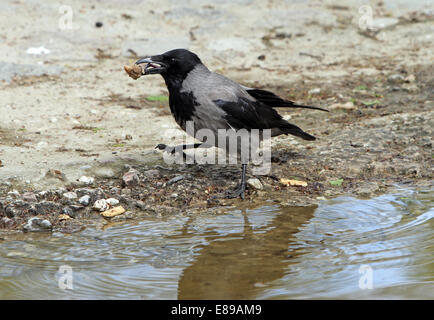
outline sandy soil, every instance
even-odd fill
[[[97,216],[91,208],[92,202],[101,198],[115,197],[129,211],[119,219],[145,214],[187,214],[224,205],[246,205],[237,200],[224,200],[224,190],[235,187],[239,174],[239,167],[203,166],[167,166],[154,148],[157,143],[176,144],[182,133],[172,119],[166,101],[148,101],[150,96],[168,94],[160,76],[150,76],[134,81],[123,72],[123,65],[133,63],[137,57],[161,52],[176,47],[185,47],[197,53],[208,67],[246,85],[273,90],[285,98],[330,109],[330,113],[300,110],[279,110],[292,122],[318,137],[317,141],[309,143],[290,137],[279,137],[273,140],[273,166],[271,174],[260,177],[262,191],[250,187],[246,203],[271,200],[285,204],[307,204],[340,194],[352,194],[369,197],[400,185],[431,185],[433,173],[432,133],[434,108],[433,51],[434,23],[433,12],[426,1],[371,1],[372,21],[366,15],[365,1],[321,1],[297,2],[240,0],[234,1],[166,1],[113,0],[101,2],[69,1],[72,17],[70,28],[65,29],[65,9],[56,1],[3,1],[0,5],[0,28],[8,31],[0,35],[0,114],[0,227],[19,229],[29,216],[45,216],[54,225],[73,231],[78,217]],[[279,184],[279,178],[294,178],[308,182],[308,187],[285,187]],[[121,177],[131,167],[137,170],[138,183],[126,187]],[[80,205],[77,200],[87,193],[92,198],[89,206]],[[50,52],[43,54],[29,54],[28,49],[42,47]],[[77,181],[83,175],[96,179],[90,185]],[[63,213],[74,218],[61,223],[57,217]],[[73,190],[78,198],[64,198],[63,193]],[[181,175],[180,181],[168,184],[168,180]]]

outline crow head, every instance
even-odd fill
[[[201,64],[201,61],[197,55],[185,49],[175,49],[164,53],[160,55],[156,55],[143,58],[139,59],[135,64],[147,64],[143,69],[142,75],[155,74],[161,74],[166,80],[169,78],[179,78],[183,79],[196,65]]]

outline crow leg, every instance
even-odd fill
[[[181,153],[184,159],[188,158],[187,157],[183,150],[192,149],[198,148],[202,146],[203,143],[197,143],[195,144],[186,144],[175,146],[168,146],[165,144],[159,144],[154,148],[156,149],[163,150],[166,152],[171,153],[169,154]]]
[[[168,146],[165,144],[159,144],[154,148],[156,149],[163,150],[169,153],[173,154],[176,152],[180,152],[184,150],[196,148],[198,148],[203,144],[201,143],[198,143],[194,144],[186,144],[174,146]]]
[[[242,164],[242,169],[241,182],[237,188],[233,191],[229,191],[227,197],[229,198],[233,198],[242,197],[240,198],[244,200],[245,196],[246,184],[246,174],[247,164]]]

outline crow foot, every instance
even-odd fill
[[[239,197],[244,200],[245,198],[246,185],[245,183],[241,183],[235,190],[228,190],[226,193],[226,197],[229,198],[237,198]]]

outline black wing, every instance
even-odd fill
[[[302,108],[319,110],[328,112],[328,110],[322,108],[302,105],[298,105],[291,101],[283,99],[273,93],[269,91],[258,89],[254,89],[246,88],[246,90],[251,96],[265,104],[271,107],[283,107]]]
[[[294,125],[289,123],[285,120],[273,109],[259,101],[254,101],[243,98],[239,98],[238,101],[213,100],[214,103],[226,112],[225,119],[230,126],[236,130],[243,129],[251,130],[252,129],[279,129],[281,134],[291,134],[302,138],[306,140],[315,140],[316,138]]]

